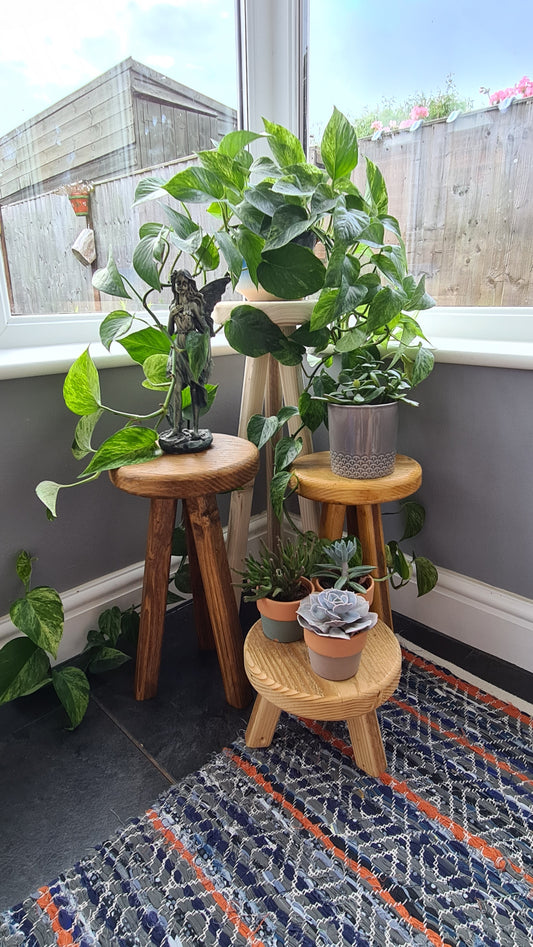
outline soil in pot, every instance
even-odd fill
[[[303,639],[303,630],[296,619],[296,613],[302,599],[314,591],[311,583],[307,578],[301,578],[302,592],[301,597],[291,602],[281,601],[277,599],[265,598],[257,600],[256,604],[261,616],[263,631],[266,637],[272,640],[284,643],[288,643]]]
[[[304,639],[307,646],[312,670],[321,678],[334,681],[342,681],[354,676],[358,672],[362,652],[367,640],[368,631],[363,631],[348,638],[337,638],[319,635],[304,627]]]

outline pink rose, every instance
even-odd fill
[[[429,114],[428,108],[424,106],[416,106],[412,108],[410,114],[410,118],[414,121],[419,120],[417,119],[427,118]]]
[[[371,129],[378,130],[382,130],[383,126],[381,121],[377,120],[372,123],[371,124]]]

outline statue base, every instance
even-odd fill
[[[164,431],[158,436],[159,444],[163,452],[171,454],[191,453],[200,452],[206,450],[211,446],[213,439],[212,433],[207,429],[201,429],[197,432],[187,429],[176,433],[171,430]]]

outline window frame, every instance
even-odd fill
[[[240,98],[239,125],[256,129],[263,114],[288,127],[305,140],[307,112],[307,72],[309,37],[309,0],[264,0],[260,5],[254,0],[235,0],[237,66]],[[11,313],[4,262],[0,255],[0,377],[18,377],[61,371],[88,345],[96,343],[94,356],[102,367],[130,363],[126,353],[108,353],[99,343],[100,316],[75,313],[15,316]],[[434,348],[437,361],[533,369],[533,308],[439,307],[422,314],[421,321]],[[214,352],[226,353],[229,349],[219,341]]]

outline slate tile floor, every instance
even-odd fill
[[[171,782],[200,767],[212,756],[244,730],[251,707],[239,712],[226,704],[215,654],[198,652],[190,606],[182,607],[168,616],[158,696],[151,701],[137,702],[132,697],[134,662],[92,680],[90,705],[83,723],[74,733],[65,730],[66,718],[52,694],[44,690],[0,708],[0,909],[9,907],[74,863],[86,850],[102,841],[132,817],[140,815]],[[443,659],[458,665],[528,701],[533,698],[533,675],[463,645],[398,615],[395,619],[395,632]],[[244,630],[258,617],[253,604],[240,613]]]

